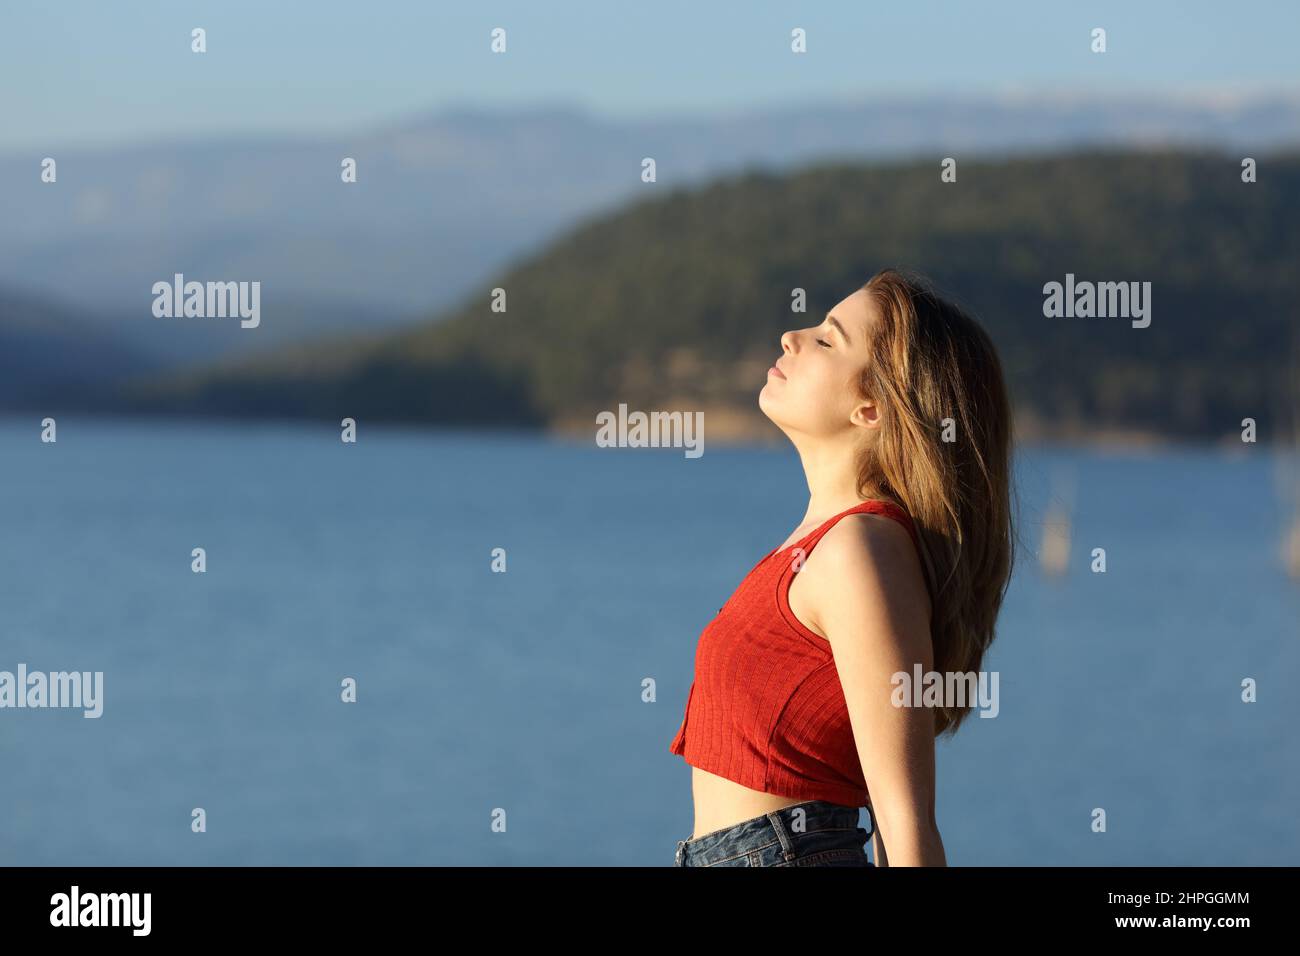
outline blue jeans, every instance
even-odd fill
[[[677,841],[675,865],[683,867],[734,866],[873,866],[866,855],[865,844],[875,829],[869,806],[867,812],[872,830],[858,827],[859,809],[819,800],[810,800],[779,809],[695,838]]]

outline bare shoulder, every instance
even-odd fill
[[[899,521],[884,515],[869,513],[858,513],[845,516],[835,523],[819,540],[808,559],[809,566],[820,554],[824,560],[818,563],[831,566],[827,569],[834,575],[836,569],[875,574],[894,574],[909,569],[921,572],[920,562],[910,533]]]
[[[930,602],[919,557],[908,529],[894,518],[872,513],[858,513],[843,517],[828,530],[809,554],[800,575],[807,575],[802,583],[811,615],[824,625],[830,621],[830,609],[850,607],[862,603],[889,609],[890,616],[902,616],[914,621],[923,620],[928,628],[931,613]]]

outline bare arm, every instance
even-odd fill
[[[888,866],[947,865],[934,811],[935,774],[933,710],[928,707],[896,706],[897,687],[893,675],[902,672],[911,677],[917,663],[925,673],[933,668],[929,604],[920,565],[907,530],[889,518],[869,514],[846,516],[827,532],[800,572],[814,623],[831,644],[871,802],[876,827],[871,841],[879,864]]]

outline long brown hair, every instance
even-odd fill
[[[886,268],[861,287],[871,295],[882,320],[871,344],[871,359],[855,383],[862,397],[882,405],[883,416],[876,440],[858,455],[859,489],[865,496],[892,499],[912,516],[921,544],[922,562],[932,606],[931,632],[935,671],[945,675],[978,671],[995,634],[996,623],[1016,556],[1011,501],[1011,411],[998,354],[990,337],[976,320],[955,303],[939,295],[932,283],[915,273]],[[935,710],[935,735],[954,734],[974,705],[947,700]]]

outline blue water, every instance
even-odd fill
[[[695,460],[674,449],[605,449],[522,434],[488,435],[365,427],[350,446],[332,428],[111,421],[63,417],[56,444],[41,444],[36,421],[0,422],[0,669],[104,671],[104,716],[85,720],[79,710],[0,710],[0,864],[272,864],[671,865],[676,841],[692,832],[688,766],[667,751],[687,697],[696,637],[747,570],[802,520],[807,492],[793,451],[709,447]],[[1266,449],[1231,456],[1207,449],[1129,455],[1026,448],[1018,463],[1023,538],[1036,549],[1052,475],[1074,475],[1075,537],[1068,576],[1051,582],[1024,551],[986,669],[1000,672],[1000,715],[971,717],[955,739],[938,744],[938,817],[950,864],[1299,864],[1300,589],[1285,578],[1276,553],[1285,514]],[[1107,573],[1089,571],[1089,552],[1106,548]],[[358,702],[339,701],[344,677],[358,680]],[[1258,703],[1240,702],[1243,678],[1258,681]],[[191,572],[192,548],[206,548],[208,572]],[[1106,809],[1107,833],[1091,832],[1093,808]],[[206,810],[207,832],[190,831],[193,808]],[[506,549],[507,572],[491,572],[496,547]],[[656,681],[657,701],[641,700],[646,678]]]

